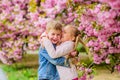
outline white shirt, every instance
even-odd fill
[[[70,41],[67,41],[62,43],[58,46],[56,47],[56,51],[54,48],[50,40],[46,38],[43,38],[43,44],[46,49],[48,53],[51,58],[56,58],[64,56],[68,54],[72,51],[73,51],[74,47],[74,42]],[[71,68],[69,68],[61,66],[56,66],[59,74],[60,76],[60,80],[71,80],[77,77],[78,77],[76,69],[74,65],[71,65]]]

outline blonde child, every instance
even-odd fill
[[[41,46],[39,50],[39,63],[40,63],[38,71],[38,76],[39,80],[60,80],[59,75],[56,68],[56,65],[63,66],[70,66],[66,64],[68,63],[65,63],[65,58],[63,57],[58,58],[54,59],[49,56],[47,50],[46,52],[46,48],[43,46]],[[62,25],[59,23],[55,21],[50,21],[47,25],[46,31],[48,39],[51,41],[51,44],[54,49],[56,48],[56,44],[59,43],[59,42],[61,38],[62,29]]]
[[[62,43],[56,47],[56,50],[54,49],[52,44],[50,40],[46,37],[43,38],[43,44],[45,47],[50,57],[56,59],[62,56],[66,56],[67,55],[71,52],[74,51],[75,43],[75,41],[77,37],[79,34],[79,32],[77,28],[72,25],[66,25],[68,26],[64,27],[61,41],[62,41]],[[60,76],[60,80],[77,80],[77,76],[78,78],[77,72],[75,66],[71,64],[71,68],[67,68],[62,66],[56,66],[59,74]]]

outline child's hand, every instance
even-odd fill
[[[75,57],[76,55],[77,57],[77,51],[73,50],[75,51],[73,51],[64,57],[66,58],[66,59]]]
[[[47,33],[45,32],[41,34],[40,39],[40,43],[42,47],[44,47],[43,42],[43,38],[45,38],[46,37],[47,39]]]
[[[72,58],[73,57],[77,56],[77,51],[73,50],[75,51],[73,51],[69,54]]]
[[[41,34],[40,38],[42,39],[43,37],[47,37],[47,33],[45,32]]]
[[[41,34],[40,38],[40,42],[42,45],[42,41],[43,37],[47,37],[47,33],[45,32]]]

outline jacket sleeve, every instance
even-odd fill
[[[69,67],[70,66],[68,61],[63,57],[58,58],[54,59],[49,56],[48,53],[39,53],[46,58],[49,62],[55,65],[64,66],[65,67]]]
[[[74,43],[70,41],[65,42],[60,45],[56,47],[56,51],[54,48],[51,41],[49,39],[45,38],[43,38],[43,44],[46,49],[48,53],[51,58],[56,58],[67,55],[68,54],[72,51],[73,51],[74,47]]]

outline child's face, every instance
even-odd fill
[[[54,45],[55,44],[56,44],[60,41],[61,37],[62,34],[60,30],[55,30],[51,29],[48,33],[48,37]]]
[[[61,41],[63,42],[71,40],[74,40],[74,36],[72,34],[72,28],[68,27],[70,26],[65,26],[67,27],[64,27],[62,34],[62,38]]]

